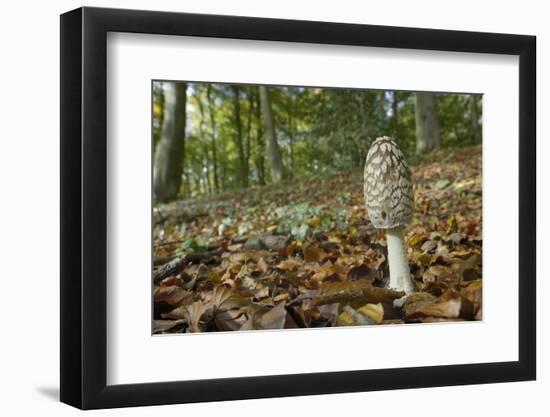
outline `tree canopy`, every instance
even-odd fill
[[[155,194],[160,201],[214,194],[266,184],[283,179],[307,178],[361,167],[371,143],[377,136],[392,135],[410,161],[414,162],[435,147],[454,148],[481,142],[481,96],[450,93],[421,93],[376,90],[243,85],[212,83],[181,83],[154,81],[153,86],[153,141],[156,153],[163,152],[163,128],[166,143],[177,133],[165,124],[174,123],[185,128],[184,140],[179,132],[179,144],[174,145],[171,157],[178,159],[175,170],[165,167],[161,170],[179,176],[177,192],[162,192],[157,180]],[[185,85],[186,101],[183,105],[170,95],[182,90],[181,85]],[[156,156],[155,165],[169,164],[168,159]],[[420,109],[418,101],[429,104]],[[165,188],[174,189],[173,181]],[[181,84],[179,89],[174,89],[174,84]],[[438,129],[434,133],[434,122]],[[421,135],[431,135],[428,139]]]

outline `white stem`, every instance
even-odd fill
[[[403,228],[398,227],[393,229],[387,229],[386,233],[388,253],[388,259],[390,275],[390,281],[389,285],[391,289],[402,291],[408,294],[414,291],[415,287],[411,278],[407,255],[407,251],[404,238]]]

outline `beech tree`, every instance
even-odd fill
[[[163,121],[160,134],[160,138],[155,151],[153,169],[153,187],[154,197],[160,202],[168,201],[176,197],[182,182],[182,169],[184,160],[185,144],[186,112],[186,105],[187,83],[164,83],[164,102]]]
[[[441,143],[438,116],[438,112],[437,97],[435,93],[417,92],[415,96],[416,98],[416,148],[417,154],[441,147]]]
[[[267,136],[267,154],[270,165],[272,180],[276,182],[283,180],[283,173],[284,169],[275,131],[271,103],[267,86],[260,86],[259,88],[261,108],[262,109],[264,126]]]
[[[212,151],[212,158],[213,170],[214,184],[216,192],[220,191],[219,177],[218,172],[217,147],[216,142],[217,129],[217,125],[215,119],[215,111],[212,96],[212,86],[213,85],[209,84],[206,91],[210,124],[211,145]]]
[[[477,103],[478,98],[475,94],[470,97],[470,119],[471,117],[473,144],[481,144],[482,139],[481,136],[482,135],[481,130],[481,126],[479,122],[479,115]]]

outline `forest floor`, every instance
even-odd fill
[[[415,214],[406,232],[409,264],[418,291],[401,300],[402,306],[396,307],[393,301],[402,297],[402,293],[387,289],[388,266],[386,256],[385,232],[372,227],[364,207],[362,171],[343,172],[305,180],[290,180],[280,184],[253,188],[240,192],[180,201],[156,207],[154,211],[153,253],[154,263],[154,333],[175,333],[316,327],[477,320],[482,318],[482,199],[481,146],[433,152],[412,168],[415,196]]]

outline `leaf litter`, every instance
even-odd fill
[[[438,151],[422,164],[412,167],[415,196],[415,212],[411,224],[406,230],[409,264],[417,290],[408,296],[387,288],[388,272],[384,231],[375,229],[370,222],[364,207],[362,172],[354,171],[254,188],[241,192],[176,202],[156,207],[154,211],[154,264],[153,279],[154,333],[181,333],[413,323],[450,322],[482,319],[482,205],[481,148],[477,146],[454,151],[446,157],[445,151]]]

